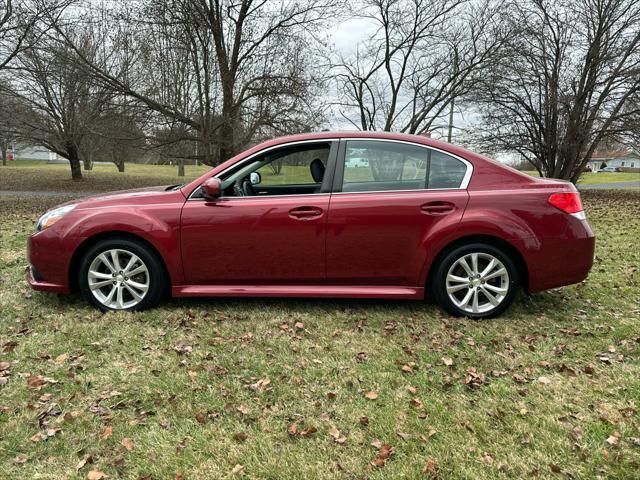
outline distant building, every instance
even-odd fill
[[[64,163],[68,162],[66,159],[58,157],[56,153],[49,150],[44,147],[39,147],[25,146],[16,148],[14,152],[14,156],[16,160],[44,160],[50,163]]]
[[[625,171],[640,171],[640,154],[637,150],[629,149],[624,150],[595,151],[591,159],[588,164],[592,171],[598,171],[601,167],[603,163],[608,167],[618,167]]]

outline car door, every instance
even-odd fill
[[[189,198],[183,208],[181,222],[181,234],[182,256],[186,283],[196,285],[322,284],[325,280],[325,241],[329,202],[330,178],[324,177],[322,182],[309,181],[300,165],[293,165],[295,184],[289,190],[279,175],[274,174],[275,182],[271,182],[279,194],[273,194],[268,186],[264,189],[257,185],[254,196],[224,196],[213,201],[208,201],[202,198]],[[322,149],[326,146],[326,156],[323,161],[334,164],[338,144],[332,148],[333,142],[324,141]],[[305,155],[312,159],[316,146],[310,146]],[[263,182],[269,186],[269,179],[264,178]],[[330,175],[328,167],[324,175]],[[265,170],[260,169],[265,177]]]
[[[342,140],[338,159],[327,227],[327,280],[329,284],[354,285],[395,285],[416,286],[426,257],[429,233],[435,228],[459,223],[468,200],[466,185],[471,166],[467,162],[417,144],[366,139]],[[364,158],[368,162],[354,162],[351,158]]]

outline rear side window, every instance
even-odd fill
[[[453,188],[460,188],[466,174],[467,166],[461,161],[447,154],[434,150],[430,150],[429,175],[429,180],[426,187],[432,189]]]
[[[422,147],[401,143],[361,140],[347,142],[346,148],[342,192],[425,189],[428,155],[428,150]]]
[[[374,191],[461,188],[467,169],[466,164],[450,155],[424,147],[404,143],[363,140],[349,140],[346,145],[342,192]]]

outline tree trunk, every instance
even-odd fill
[[[185,176],[185,171],[184,158],[183,160],[182,158],[178,160],[178,176],[183,177]]]
[[[116,164],[117,169],[119,173],[124,173],[125,171],[125,164],[124,159],[117,159],[113,162]]]
[[[67,157],[69,161],[73,180],[81,180],[83,179],[78,151],[77,147],[74,143],[69,143],[66,148],[67,152]]]
[[[93,164],[93,152],[91,151],[85,154],[83,158],[83,168],[88,171],[92,170]]]
[[[4,144],[0,146],[2,157],[2,165],[5,166],[7,165],[7,146]]]

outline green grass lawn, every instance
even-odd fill
[[[640,172],[586,172],[581,175],[578,184],[601,184],[621,182],[628,182],[633,181],[640,182]],[[540,175],[535,171],[525,171],[527,174],[538,177]]]
[[[95,164],[92,171],[82,171],[84,178],[80,181],[72,181],[69,166],[64,164],[47,164],[43,161],[16,161],[5,167],[0,166],[0,190],[23,191],[95,192],[101,192],[142,187],[183,183],[193,180],[212,168],[207,166],[185,166],[185,177],[178,177],[178,166],[139,164],[126,164],[125,173],[119,173],[114,164]]]
[[[587,172],[582,174],[578,183],[581,184],[600,184],[622,182],[633,181],[640,182],[640,172],[604,172],[600,173],[596,172]]]
[[[450,318],[431,303],[416,302],[253,299],[172,300],[149,312],[100,314],[77,297],[31,292],[25,281],[25,242],[41,212],[63,199],[0,196],[0,477],[11,479],[100,478],[99,471],[113,478],[332,478],[416,478],[469,479],[520,478],[636,479],[640,466],[640,248],[640,201],[633,192],[584,192],[583,197],[589,219],[598,236],[595,265],[587,282],[520,299],[502,318],[484,322]]]

